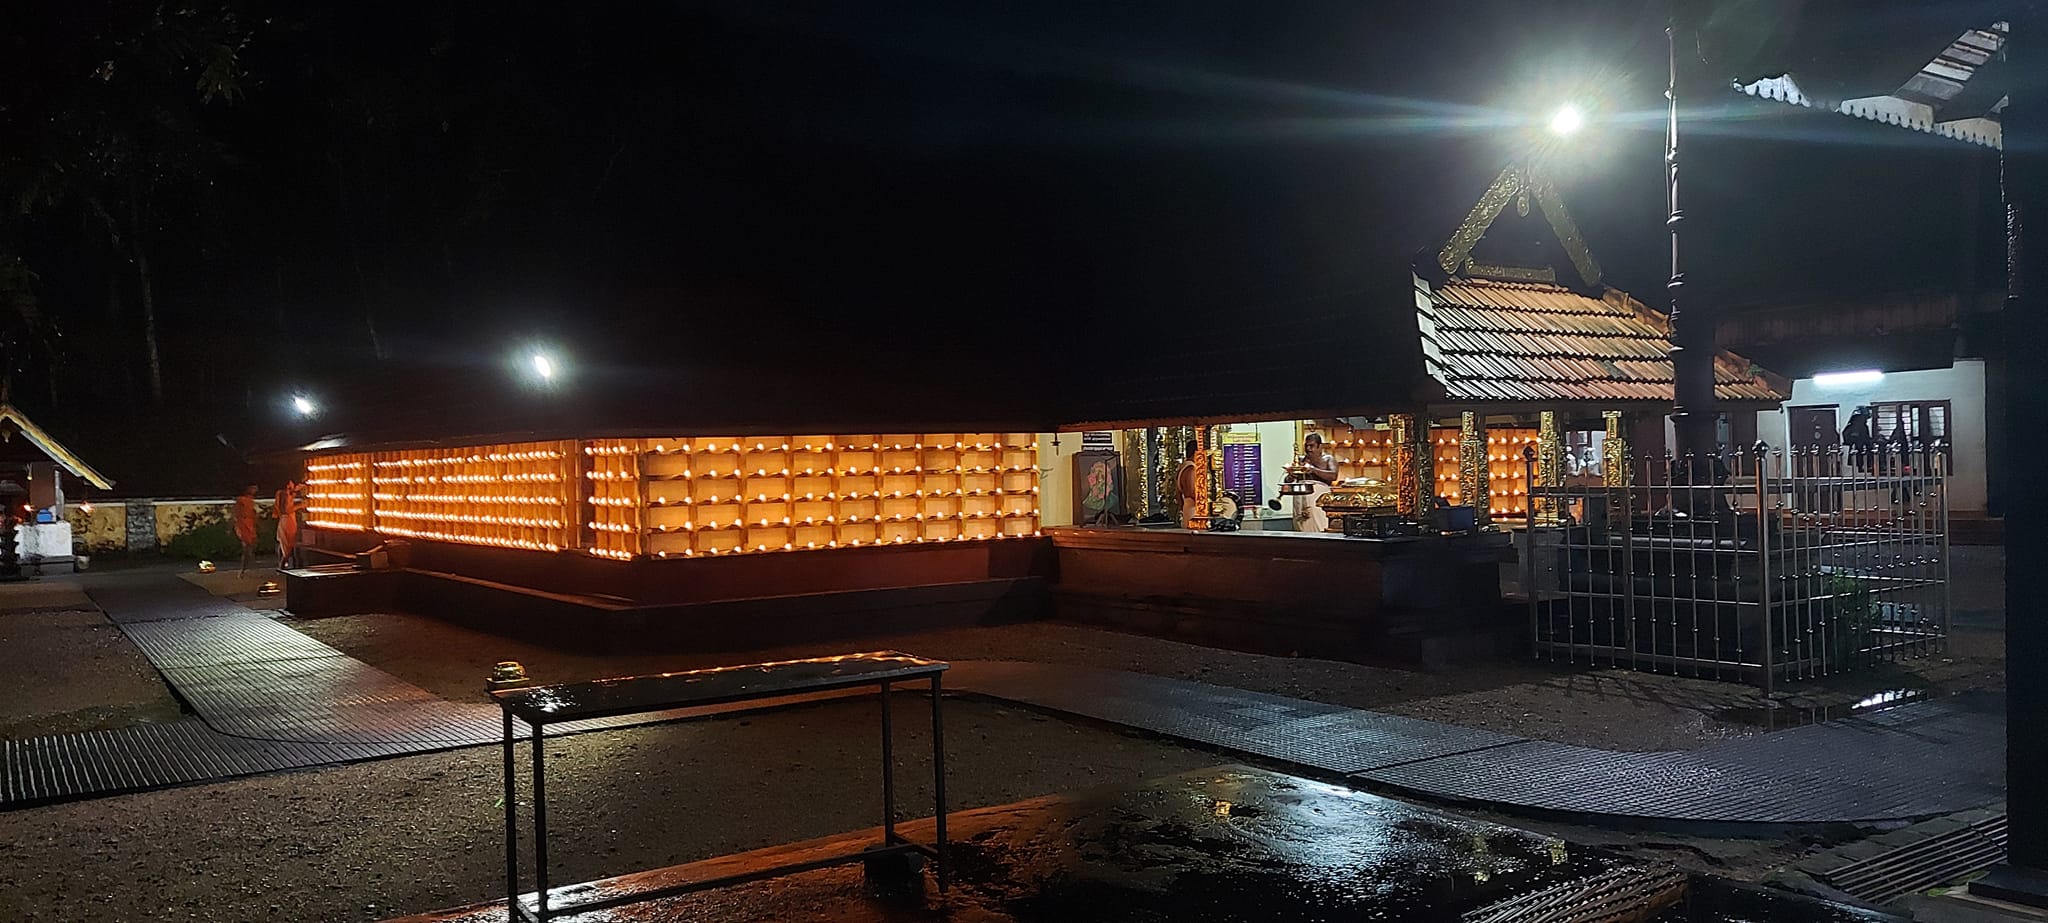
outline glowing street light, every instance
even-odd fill
[[[1585,114],[1575,105],[1567,104],[1562,106],[1553,114],[1547,126],[1550,133],[1559,137],[1567,137],[1576,133],[1585,126]]]
[[[537,339],[516,346],[507,357],[506,369],[514,379],[529,389],[542,392],[555,392],[565,388],[574,370],[569,360],[555,344]]]
[[[1816,386],[1825,388],[1844,387],[1877,383],[1886,377],[1881,370],[1866,369],[1838,372],[1821,373],[1813,375],[1813,381]]]

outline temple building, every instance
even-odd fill
[[[74,554],[74,534],[71,514],[92,490],[109,491],[114,484],[10,404],[0,404],[0,499],[9,504],[2,539],[10,545],[15,562],[26,564],[55,564],[72,562]],[[91,512],[90,503],[83,505],[83,512]]]
[[[1529,522],[1531,492],[1546,486],[1620,484],[1653,470],[1669,444],[1672,379],[1667,320],[1627,293],[1610,287],[1554,187],[1536,170],[1514,164],[1500,174],[1445,242],[1412,267],[1410,290],[1373,297],[1369,304],[1403,304],[1408,310],[1387,322],[1377,351],[1409,350],[1424,376],[1403,398],[1276,392],[1272,415],[1126,422],[1090,441],[1085,432],[1042,447],[1049,486],[1072,466],[1073,496],[1049,487],[1044,518],[1060,558],[1054,605],[1061,616],[1264,650],[1314,649],[1343,656],[1444,657],[1447,646],[1512,646],[1514,626],[1501,626],[1498,569],[1507,539],[1486,525],[1512,528]],[[1789,381],[1724,350],[1715,361],[1721,445],[1746,449],[1757,441],[1757,412],[1774,410],[1789,392]],[[1331,514],[1324,531],[1309,530],[1285,484],[1311,433],[1336,462],[1336,484],[1316,502]],[[1124,515],[1112,518],[1087,501],[1092,470],[1129,458]],[[1177,521],[1179,471],[1187,442],[1197,446],[1196,507],[1211,511],[1198,521]],[[1282,415],[1292,405],[1331,408],[1324,413]]]
[[[470,613],[499,627],[601,622],[696,644],[740,643],[764,629],[783,636],[1048,615],[1123,624],[1238,646],[1355,656],[1428,655],[1427,643],[1498,619],[1503,534],[1486,526],[1527,521],[1532,488],[1626,477],[1627,446],[1660,453],[1672,384],[1663,317],[1607,285],[1554,188],[1523,166],[1504,170],[1450,236],[1395,287],[1326,305],[1295,323],[1310,332],[1374,336],[1352,355],[1386,357],[1383,365],[1346,368],[1342,351],[1217,398],[1209,413],[1183,413],[1203,392],[1174,395],[1175,413],[1108,426],[1078,422],[1090,409],[1133,408],[1129,391],[1069,405],[1071,416],[944,427],[933,414],[900,417],[923,425],[848,427],[841,421],[621,425],[604,416],[493,436],[420,439],[328,438],[305,451],[307,544],[328,564],[291,572],[293,609],[307,613],[400,605]],[[1754,413],[1783,399],[1784,382],[1727,353],[1716,364],[1728,442],[1752,442]],[[1299,518],[1286,473],[1309,433],[1319,435],[1335,466],[1322,520]],[[1159,513],[1184,508],[1176,487],[1186,441],[1197,444],[1197,513],[1188,521]]]

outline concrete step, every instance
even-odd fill
[[[1980,514],[1952,514],[1950,521],[1950,542],[1956,545],[2003,545],[2005,541],[2005,520],[2000,517],[1991,517]]]

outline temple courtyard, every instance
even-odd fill
[[[1459,664],[1432,671],[1247,654],[1051,622],[947,630],[786,649],[603,656],[499,637],[404,612],[299,620],[249,578],[154,564],[0,586],[0,671],[16,679],[1,714],[7,823],[0,827],[0,904],[10,920],[264,920],[503,919],[502,758],[483,684],[496,662],[516,659],[541,684],[888,648],[949,661],[944,728],[957,881],[950,891],[875,898],[855,865],[577,919],[1328,919],[1374,908],[1388,919],[1458,919],[1531,894],[1591,896],[1624,881],[1668,919],[1865,919],[1727,883],[1758,882],[1851,900],[1828,876],[1878,838],[1995,816],[2002,796],[2002,559],[1997,548],[1958,548],[1954,635],[1947,654],[1784,690],[1774,701],[1733,683],[1519,660]],[[872,840],[880,812],[875,701],[836,693],[752,707],[733,706],[556,738],[548,743],[552,881],[561,885],[656,869],[611,889],[781,862]],[[900,693],[895,717],[896,801],[913,838],[930,838],[930,718],[921,698]]]

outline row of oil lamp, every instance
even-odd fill
[[[831,476],[981,474],[1039,472],[1038,465],[1018,465],[990,467],[913,467],[832,468],[823,469],[807,468],[797,473],[788,468],[771,471],[765,468],[758,468],[751,472],[740,469],[722,471],[710,469],[700,473],[687,469],[675,475],[647,475],[648,480],[701,479],[729,479],[745,477]],[[590,472],[593,480],[624,480],[625,476],[613,474],[600,478],[597,472]]]
[[[1487,471],[1482,477],[1488,480],[1504,480],[1508,479],[1521,480],[1526,480],[1526,474],[1522,471]],[[1441,482],[1456,482],[1460,480],[1460,474],[1438,474],[1435,479]]]
[[[651,449],[641,449],[631,445],[584,446],[583,453],[589,456],[661,455],[694,453],[818,451],[895,451],[928,449],[992,451],[1006,448],[1015,449],[1036,448],[1036,439],[1032,438],[1015,443],[959,440],[948,443],[941,441],[929,443],[922,441],[862,444],[827,441],[821,446],[814,441],[798,445],[792,442],[772,443],[757,441],[751,445],[738,441],[721,445],[713,441],[702,445],[687,443],[671,448],[665,443],[658,443]]]
[[[1517,445],[1532,444],[1539,441],[1536,436],[1489,436],[1485,443],[1489,445]],[[1456,446],[1460,445],[1462,437],[1458,435],[1447,435],[1436,438],[1435,444],[1439,446]]]
[[[814,443],[807,443],[799,446],[789,442],[773,445],[763,442],[755,442],[751,447],[739,441],[722,446],[716,443],[708,443],[701,446],[686,444],[671,449],[662,443],[640,454],[663,455],[698,453],[765,452],[878,451],[913,451],[926,449],[957,451],[992,451],[1006,449],[1018,450],[1035,449],[1036,438],[1012,445],[1007,442],[975,442],[955,441],[951,443],[914,441],[908,444],[902,443],[841,444],[828,441],[821,446]]]
[[[417,522],[456,523],[495,526],[506,526],[541,529],[561,529],[565,523],[559,519],[553,519],[461,513],[441,513],[381,510],[377,513],[380,529],[386,519]]]
[[[537,528],[561,528],[562,521],[498,515],[382,509],[377,512],[379,520],[390,519],[415,521],[458,522],[491,525],[508,525]],[[979,511],[975,512],[895,514],[891,516],[827,516],[822,520],[805,516],[800,522],[868,522],[1000,518],[1012,518],[1038,515],[1036,509],[1025,511]],[[309,506],[308,512],[349,516],[364,516],[367,512],[355,507]],[[558,505],[552,500],[544,498],[509,498],[512,505]],[[614,498],[591,498],[593,506],[620,506]],[[412,502],[468,502],[466,498],[439,500],[412,497]],[[654,531],[688,530],[695,527],[686,521],[679,527],[658,527]],[[717,521],[708,521],[706,528],[719,528]],[[388,502],[398,498],[381,495],[378,499]],[[792,524],[792,517],[782,517],[781,524]],[[753,502],[771,502],[764,495]],[[771,525],[770,520],[763,518],[758,524]],[[718,501],[714,500],[704,501],[707,506]],[[731,502],[746,502],[739,497]],[[735,519],[733,525],[744,524]]]
[[[1016,490],[995,489],[981,490],[920,490],[914,491],[832,492],[821,495],[809,492],[799,496],[787,492],[779,495],[759,493],[751,497],[737,494],[730,496],[711,494],[702,499],[686,496],[673,499],[661,494],[644,504],[651,507],[746,502],[759,503],[797,501],[871,500],[997,496],[1027,496],[1039,494],[1039,487],[1033,487]],[[630,497],[605,497],[591,496],[590,503],[602,506],[635,506],[640,504]]]
[[[429,475],[417,477],[394,477],[380,476],[373,479],[375,484],[381,485],[394,484],[448,484],[555,483],[563,480],[562,474],[545,472],[529,472],[503,475],[474,474],[454,475]]]
[[[456,494],[450,495],[376,493],[372,498],[381,503],[427,503],[448,504],[562,506],[562,498],[554,496],[509,495],[483,496]]]
[[[381,532],[404,537],[425,539],[512,549],[554,552],[562,550],[558,544],[528,540],[441,532],[437,530],[411,528],[395,526],[380,526]]]
[[[403,458],[375,461],[374,466],[381,468],[402,468],[491,463],[504,463],[555,460],[564,457],[562,452],[542,449],[517,452],[498,452],[457,456],[434,456]]]
[[[903,522],[934,522],[1036,518],[1037,511],[979,512],[895,514],[891,515],[806,517],[798,518],[787,516],[776,519],[764,518],[750,521],[737,518],[726,522],[710,520],[700,523],[689,521],[676,525],[659,525],[645,531],[651,534],[661,534],[734,528]],[[603,531],[624,532],[633,530],[622,524],[592,522],[591,527]]]
[[[832,548],[999,540],[1026,537],[1025,533],[999,532],[975,535],[896,537],[892,539],[808,541],[801,545],[787,541],[779,547],[760,542],[751,548],[737,546],[732,548],[686,549],[680,552],[658,551],[650,556],[655,558],[712,556]],[[562,550],[558,544],[524,539],[462,534],[393,525],[380,527],[380,531],[399,536],[503,548],[554,552]],[[625,549],[587,548],[590,555],[620,560],[630,560],[643,556]],[[348,524],[321,524],[331,528],[361,528]],[[1028,536],[1039,536],[1043,532],[1034,528]]]
[[[740,546],[729,548],[686,549],[678,552],[658,551],[649,556],[656,558],[685,557],[711,557],[730,555],[852,547],[869,547],[914,544],[956,543],[1040,536],[1041,531],[1033,530],[1029,535],[1002,533],[971,535],[958,535],[950,537],[898,536],[890,540],[883,539],[816,542],[811,540],[800,545],[794,542],[785,542],[779,547],[764,543],[757,544],[751,548]],[[627,552],[616,551],[602,552],[593,549],[593,554],[629,560],[637,556]]]
[[[1326,445],[1334,447],[1351,447],[1384,448],[1391,446],[1392,442],[1391,437],[1363,439],[1326,439]],[[1487,439],[1488,445],[1519,445],[1537,442],[1537,437],[1532,435],[1514,435],[1508,436],[1490,435]],[[1457,445],[1460,437],[1455,435],[1444,435],[1433,440],[1436,445]]]

